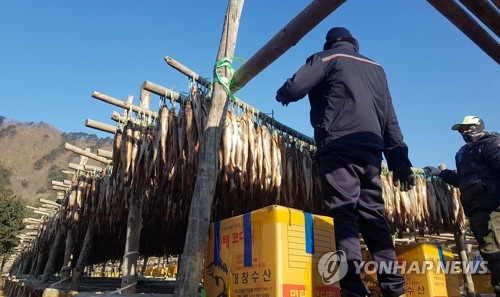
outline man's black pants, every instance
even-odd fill
[[[340,287],[360,296],[371,294],[368,288],[362,284],[360,275],[356,273],[355,262],[360,263],[362,259],[360,247],[359,234],[360,231],[374,261],[379,262],[398,263],[388,223],[385,217],[384,204],[380,175],[381,171],[382,152],[373,150],[358,150],[344,151],[329,151],[321,153],[318,157],[322,182],[323,194],[326,205],[330,210],[330,214],[334,219],[334,225],[336,248],[345,252],[348,263],[348,271],[346,276],[340,280]],[[378,279],[383,295],[388,297],[399,296],[405,293],[404,285],[405,281],[404,277],[397,273],[379,274]]]
[[[491,283],[496,294],[496,296],[500,296],[500,210],[494,211],[477,211],[469,217],[470,226],[475,238],[476,238],[481,256],[487,261],[487,266],[491,273]]]

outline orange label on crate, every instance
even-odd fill
[[[305,285],[296,285],[284,284],[283,287],[283,297],[305,297],[307,296],[306,293]]]
[[[308,292],[305,285],[283,284],[283,297],[340,297],[340,287],[320,286],[315,286],[313,295],[309,288]]]

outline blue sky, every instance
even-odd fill
[[[85,127],[85,119],[91,119],[114,124],[110,119],[112,112],[120,109],[91,98],[93,90],[124,100],[131,94],[138,103],[140,87],[145,79],[184,93],[188,87],[188,79],[164,63],[164,56],[170,56],[207,78],[211,78],[228,1],[146,1],[88,0],[84,1],[1,1],[0,9],[0,115],[20,121],[47,122],[66,132],[81,131],[106,136],[110,135]],[[333,26],[345,26],[359,40],[361,53],[382,64],[385,68],[399,121],[415,168],[446,163],[449,168],[454,168],[454,154],[463,143],[459,134],[449,128],[466,115],[478,115],[483,118],[489,131],[500,132],[500,68],[494,61],[426,1],[385,0],[380,1],[348,0],[299,42],[239,91],[236,96],[263,112],[274,113],[278,121],[312,137],[312,129],[309,124],[309,107],[306,99],[284,108],[274,100],[276,89],[301,66],[309,55],[322,49],[325,33]],[[310,1],[272,1],[253,0],[244,3],[235,56],[247,60],[306,6]],[[152,96],[152,108],[158,107],[159,97]]]

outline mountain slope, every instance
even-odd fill
[[[55,200],[56,193],[50,189],[52,180],[72,179],[70,175],[62,174],[62,170],[68,170],[68,163],[79,163],[80,156],[65,149],[63,145],[67,142],[83,149],[89,147],[94,154],[99,149],[112,150],[112,135],[107,138],[99,138],[94,134],[89,134],[81,132],[69,133],[64,133],[47,123],[19,122],[0,116],[0,165],[11,172],[10,187],[14,194],[22,198],[30,205],[38,205],[40,198]],[[102,164],[89,159],[87,164],[103,166]]]

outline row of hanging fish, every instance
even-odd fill
[[[467,225],[467,221],[464,214],[460,201],[460,194],[458,189],[447,184],[438,178],[428,179],[417,174],[416,185],[410,191],[404,192],[397,187],[392,186],[393,182],[392,173],[381,175],[383,188],[383,196],[385,204],[385,215],[393,231],[403,232],[408,231],[418,231],[422,237],[425,229],[431,234],[439,234],[440,231],[464,230]]]

